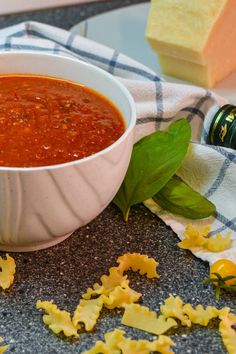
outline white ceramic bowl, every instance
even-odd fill
[[[0,167],[0,250],[9,251],[30,251],[48,247],[62,241],[78,228],[94,219],[108,204],[113,198],[122,182],[128,166],[132,150],[134,130],[136,119],[135,106],[132,97],[126,88],[115,78],[101,69],[75,59],[55,55],[25,52],[17,53],[0,53],[0,74],[9,73],[39,74],[52,76],[81,83],[101,93],[110,99],[121,111],[126,123],[126,129],[123,135],[114,143],[104,150],[83,159],[67,163],[44,167],[26,168],[16,168]]]

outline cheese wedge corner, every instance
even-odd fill
[[[151,4],[146,27],[146,36],[153,50],[159,55],[160,63],[164,73],[185,80],[190,81],[201,86],[212,87],[236,69],[236,0],[151,0]]]

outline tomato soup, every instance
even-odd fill
[[[81,85],[67,81],[43,76],[6,75],[0,77],[0,166],[17,167],[32,167],[53,165],[80,159],[100,151],[113,143],[121,136],[125,129],[124,121],[120,112],[109,100],[96,92]]]

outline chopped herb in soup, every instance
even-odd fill
[[[63,80],[40,76],[6,75],[0,77],[0,166],[17,167],[32,167],[53,165],[80,159],[100,151],[113,143],[121,136],[125,129],[124,121],[120,112],[108,99],[90,89],[78,84]]]

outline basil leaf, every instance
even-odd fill
[[[200,219],[208,217],[214,214],[216,211],[215,205],[208,200],[203,196],[184,183],[182,180],[176,177],[172,177],[162,189],[156,194],[152,197],[155,202],[162,208],[174,214],[176,214],[192,219]]]
[[[180,120],[173,122],[169,127],[167,131],[158,131],[143,138],[134,145],[130,163],[124,180],[120,188],[113,201],[122,211],[126,222],[128,219],[129,211],[131,206],[141,202],[151,197],[159,191],[168,181],[178,169],[187,152],[188,147],[191,134],[191,128],[186,119],[180,119]]]

